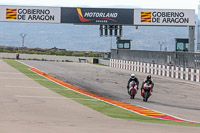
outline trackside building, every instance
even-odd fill
[[[198,28],[197,26],[198,30],[197,41],[197,51],[199,51],[200,53],[200,4],[198,7]]]

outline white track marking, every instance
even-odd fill
[[[31,68],[34,68],[32,66],[22,62],[18,60],[15,60],[18,62],[25,65],[26,66],[27,66]]]

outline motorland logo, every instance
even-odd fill
[[[53,21],[55,20],[55,16],[53,15],[51,15],[51,11],[48,9],[21,9],[23,8],[16,9],[6,8],[6,19],[24,20],[37,21],[37,20],[42,21]]]
[[[189,23],[189,18],[187,17],[185,17],[185,13],[183,12],[172,12],[174,11],[168,12],[158,12],[154,11],[156,12],[141,12],[141,22],[144,23],[148,23],[167,24],[165,23],[170,24],[185,24]]]
[[[116,18],[118,17],[118,13],[114,12],[116,13],[110,12],[93,12],[95,11],[91,12],[92,11],[88,12],[84,12],[84,15],[82,12],[80,8],[77,8],[78,15],[79,19],[81,22],[85,22],[94,21],[100,23],[108,23],[109,21],[116,22],[117,22]]]

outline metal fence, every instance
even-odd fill
[[[140,62],[128,61],[124,60],[110,59],[110,67],[111,67],[128,70],[132,71],[136,71],[146,73],[157,75],[174,78],[186,80],[200,82],[200,69],[186,68],[174,66],[170,66],[153,64]]]
[[[123,60],[140,62],[157,64],[164,65],[171,65],[183,67],[192,68],[200,68],[200,53],[179,52],[174,52],[156,51],[152,51],[138,50],[134,50],[116,49],[111,49],[111,58],[114,59],[119,59]]]

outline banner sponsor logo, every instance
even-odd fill
[[[65,7],[61,7],[61,23],[66,23],[81,24],[85,24],[100,25],[106,24],[123,25],[133,25],[133,9],[121,9],[103,8],[75,8]]]
[[[22,6],[0,6],[0,13],[1,11],[0,17],[0,21],[17,22],[39,22],[56,23],[60,23],[60,16],[61,18],[60,10],[62,9],[55,7],[32,7],[26,6],[28,7]]]
[[[17,19],[17,9],[13,9],[7,8],[6,11],[6,19]]]
[[[87,19],[83,17],[82,12],[80,8],[77,8],[78,15],[81,22],[86,22],[94,20],[95,19]]]
[[[151,22],[151,12],[141,12],[141,22]]]
[[[134,12],[134,25],[173,25],[182,26],[195,25],[195,11],[193,10],[179,10],[171,9],[166,10],[162,9],[135,9]]]
[[[110,13],[106,12],[108,13],[102,12],[91,12],[87,11],[83,13],[85,14],[82,14],[81,8],[77,8],[78,16],[81,22],[95,21],[98,22],[104,22],[104,23],[109,21],[116,22],[118,21],[114,19],[117,18],[118,14],[119,13],[112,12],[114,13]]]
[[[6,19],[10,19],[25,20],[40,20],[53,21],[55,20],[55,16],[53,15],[51,15],[51,11],[48,9],[21,9],[23,8],[15,9],[8,9],[7,7],[6,12]]]
[[[189,23],[189,18],[185,16],[185,13],[183,12],[152,12],[152,22],[159,23]]]

